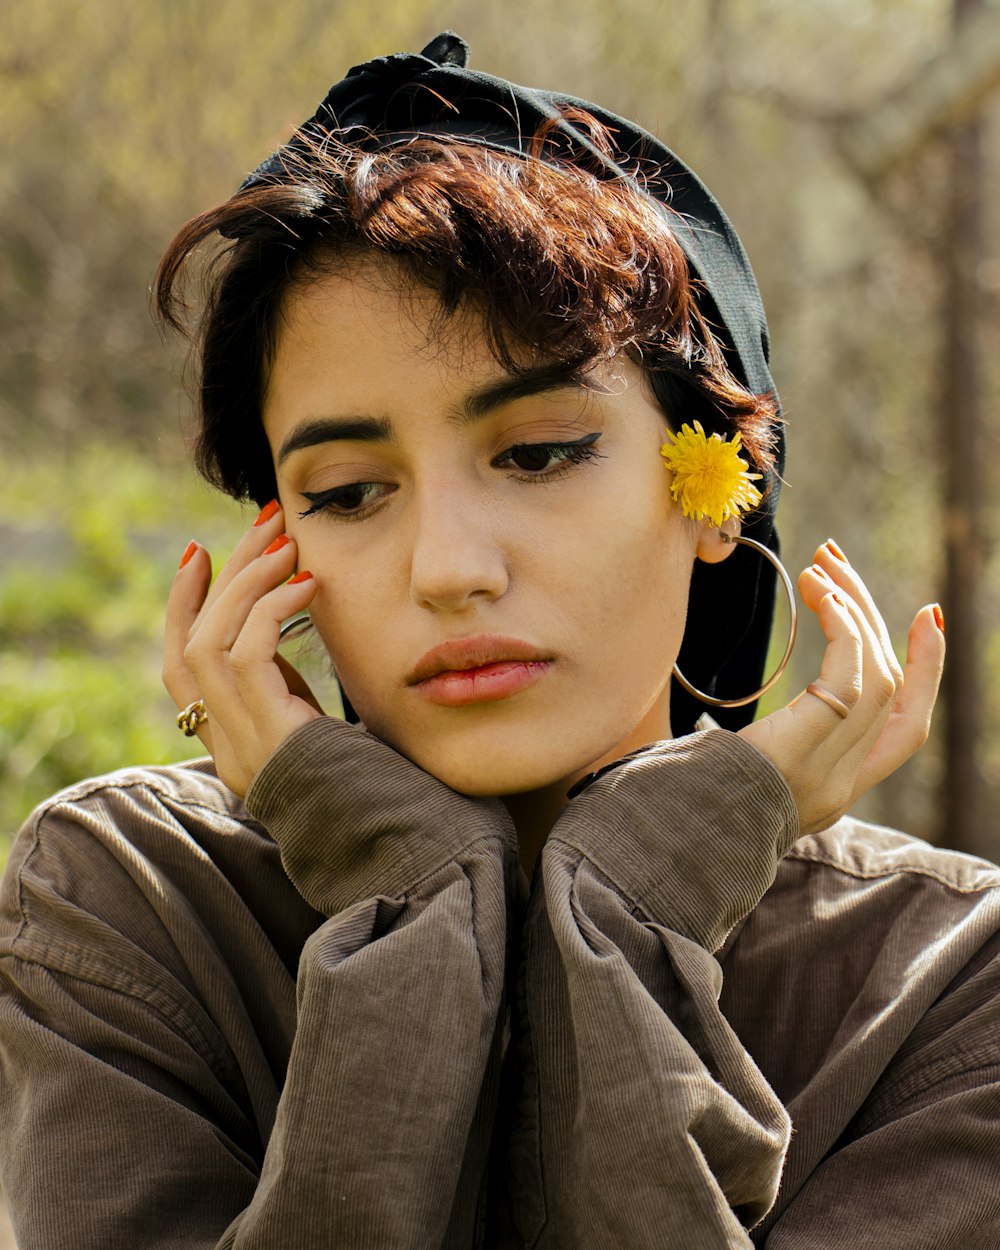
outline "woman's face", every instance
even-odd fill
[[[703,531],[674,505],[659,449],[669,429],[634,363],[623,359],[592,374],[593,386],[516,384],[491,356],[474,313],[457,313],[432,340],[427,329],[437,297],[402,285],[393,266],[365,261],[296,288],[287,297],[263,410],[289,533],[298,545],[298,568],[311,570],[318,584],[311,614],[351,702],[368,729],[460,793],[504,795],[563,785],[641,745],[670,736],[667,681],[682,639],[692,565]],[[483,654],[446,655],[437,663],[468,674],[415,683],[421,658],[442,643],[497,637],[492,665],[469,677],[467,667]]]

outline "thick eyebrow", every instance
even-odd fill
[[[456,416],[456,423],[461,426],[467,426],[490,415],[499,408],[520,399],[562,389],[586,389],[577,367],[547,365],[518,374],[499,378],[470,393],[464,400],[462,411]]]
[[[337,418],[331,417],[318,418],[304,422],[295,427],[283,443],[277,455],[277,468],[293,453],[312,446],[339,440],[374,442],[390,442],[395,438],[391,422],[385,416],[380,418],[353,416]]]
[[[510,375],[490,382],[465,396],[461,409],[448,418],[460,427],[466,427],[488,417],[501,407],[520,399],[562,389],[603,389],[583,382],[577,368],[548,365],[516,375]],[[325,417],[309,420],[297,425],[282,444],[277,456],[277,463],[279,467],[289,455],[304,448],[334,441],[395,442],[395,431],[390,418],[356,415],[339,417]]]

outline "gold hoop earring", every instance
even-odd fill
[[[711,696],[699,690],[684,677],[675,663],[673,669],[673,675],[684,689],[698,700],[713,707],[736,708],[752,703],[772,688],[779,680],[788,664],[795,643],[797,628],[797,611],[793,586],[785,568],[775,553],[758,541],[742,536],[731,536],[720,529],[720,537],[723,542],[749,546],[761,554],[774,566],[788,597],[790,617],[789,637],[784,654],[774,673],[758,690],[744,697],[733,699],[722,699]]]

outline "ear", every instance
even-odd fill
[[[701,521],[696,553],[697,558],[708,564],[720,563],[728,558],[735,551],[737,544],[725,539],[737,537],[741,531],[741,522],[736,516],[725,521],[721,528],[711,524],[706,518]]]

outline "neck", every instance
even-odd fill
[[[568,790],[580,779],[640,748],[671,737],[668,698],[662,698],[634,729],[600,758],[559,781],[535,790],[500,796],[514,824],[518,840],[520,861],[527,878],[531,880],[545,841],[562,812],[571,800],[566,797]]]
[[[521,866],[530,882],[535,866],[547,836],[567,803],[566,792],[573,784],[572,780],[538,790],[504,796],[500,799],[506,807],[514,824],[517,835]]]

